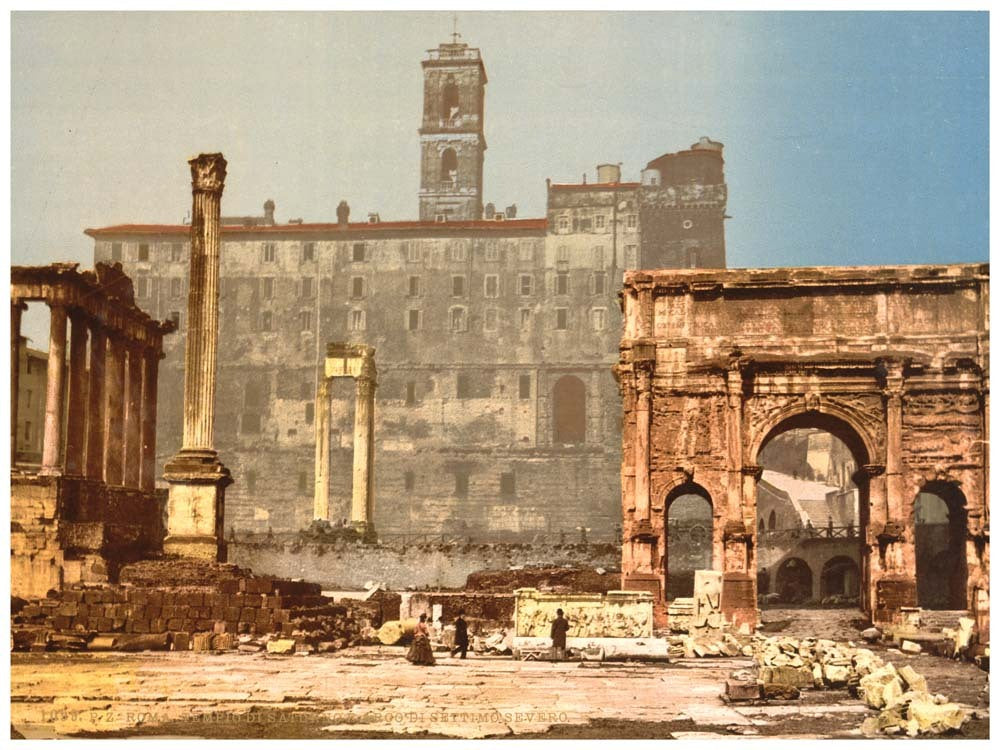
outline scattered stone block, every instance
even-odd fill
[[[211,639],[213,634],[209,633],[194,633],[192,641],[194,651],[209,651],[212,647]]]
[[[760,687],[756,681],[743,681],[730,679],[725,682],[725,696],[728,701],[741,701],[756,700],[760,698]]]
[[[790,685],[775,683],[765,683],[762,688],[762,692],[765,699],[770,700],[793,700],[800,698],[800,692],[798,688]]]
[[[899,675],[904,682],[908,691],[915,691],[925,693],[927,692],[927,683],[925,678],[914,670],[912,666],[908,665],[904,665],[898,669]]]
[[[267,643],[267,652],[274,654],[291,654],[295,652],[296,642],[292,639],[277,639]]]
[[[908,640],[903,640],[901,646],[901,650],[905,653],[913,654],[917,654],[921,653],[923,649],[921,645],[912,641]]]
[[[186,651],[190,649],[190,637],[189,633],[181,631],[171,633],[171,637],[174,651]]]
[[[876,627],[871,627],[861,632],[861,638],[867,642],[871,643],[879,641],[882,637],[882,631]]]

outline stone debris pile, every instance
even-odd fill
[[[758,685],[764,698],[795,698],[800,689],[831,689],[846,688],[879,714],[866,719],[861,729],[868,736],[903,734],[914,736],[960,731],[968,717],[966,709],[942,696],[929,693],[926,679],[908,664],[899,668],[885,661],[871,650],[824,639],[778,637],[764,638],[759,636],[754,638],[753,649]],[[742,685],[727,686],[727,694],[738,694],[740,689],[747,691],[745,679]]]
[[[668,637],[668,658],[673,659],[687,658],[728,657],[752,656],[754,652],[750,636],[743,634],[735,634],[712,629],[705,629],[704,632],[695,631],[687,635],[673,635]]]
[[[256,575],[231,565],[189,560],[149,560],[122,569],[122,584],[70,587],[40,600],[29,601],[11,618],[14,650],[231,650],[252,643],[241,643],[238,637],[279,635],[299,643],[299,650],[333,650],[364,642],[363,634],[372,617],[378,617],[378,603],[352,601],[348,607],[320,594],[318,584]]]

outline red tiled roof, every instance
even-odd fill
[[[361,222],[348,224],[347,231],[387,231],[416,229],[461,230],[537,230],[544,231],[547,227],[547,218],[536,219],[472,220],[439,222],[429,221],[384,221],[376,223]],[[336,223],[304,223],[248,226],[238,225],[222,225],[221,230],[223,234],[259,233],[292,234],[345,231]],[[191,230],[190,225],[140,224],[122,224],[104,227],[84,229],[84,234],[93,237],[120,235],[143,235],[164,234],[187,235]]]
[[[637,182],[617,183],[551,183],[550,186],[553,189],[600,190],[622,189],[623,188],[629,189],[639,187],[641,183]]]

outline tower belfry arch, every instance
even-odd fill
[[[314,519],[330,520],[330,395],[331,381],[336,378],[352,378],[355,383],[355,410],[352,496],[350,520],[352,527],[366,539],[374,539],[375,533],[372,519],[374,491],[373,471],[374,451],[374,396],[377,383],[377,373],[374,359],[375,349],[365,344],[328,343],[322,374],[317,387],[316,404],[316,447],[314,499]]]

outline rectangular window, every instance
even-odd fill
[[[149,262],[150,251],[149,244],[145,243],[140,243],[138,246],[138,258],[137,258],[139,262]]]
[[[557,226],[559,232],[567,232],[569,229],[569,218],[566,216],[562,216],[558,218]]]
[[[259,434],[261,427],[261,416],[259,412],[247,412],[242,414],[241,421],[241,434]]]
[[[365,312],[361,310],[351,310],[349,317],[349,330],[354,331],[361,331],[365,330]]]
[[[178,262],[182,260],[183,246],[181,243],[172,243],[170,246],[170,260],[173,262]]]
[[[687,264],[688,268],[698,268],[698,253],[697,249],[689,249],[688,252]]]
[[[456,397],[463,399],[471,397],[471,391],[469,374],[458,374],[456,378]]]
[[[582,218],[579,222],[579,231],[590,231],[592,222],[590,218]]]
[[[181,319],[181,315],[179,311],[170,311],[169,318],[174,325],[176,330],[180,328]]]
[[[412,310],[408,310],[407,323],[407,330],[412,331],[417,331],[420,327],[420,310],[410,309]]]
[[[606,292],[606,274],[603,272],[597,272],[593,274],[593,293],[596,295],[604,295]]]
[[[557,249],[557,261],[561,263],[567,263],[569,260],[569,251],[568,246],[564,245],[560,245]]]
[[[309,331],[312,327],[312,312],[303,310],[299,314],[300,331]]]
[[[421,278],[418,276],[410,276],[408,282],[408,297],[419,297],[421,293]]]
[[[555,293],[558,295],[568,295],[569,291],[569,274],[565,272],[561,272],[556,274],[555,285]]]
[[[301,279],[301,298],[308,299],[313,297],[313,279],[310,277],[305,277]]]
[[[255,471],[251,470],[244,473],[245,480],[248,493],[252,494],[256,492],[256,482],[257,476]]]
[[[406,405],[411,406],[416,403],[416,385],[415,381],[407,381],[406,386],[406,394],[405,401]]]
[[[637,215],[633,214],[629,214],[626,218],[626,229],[631,230],[635,230],[637,226]]]
[[[451,329],[454,332],[462,332],[466,330],[466,312],[464,308],[452,308],[450,317]]]
[[[602,230],[605,226],[605,215],[599,214],[594,216],[594,221],[595,229]]]
[[[465,276],[452,276],[452,297],[463,297],[465,294]]]
[[[521,275],[519,278],[519,292],[520,296],[531,296],[533,292],[533,277],[530,275]]]
[[[499,261],[499,242],[496,240],[488,240],[486,244],[485,255],[485,261]]]
[[[522,241],[519,246],[519,260],[522,262],[531,262],[534,258],[534,246],[528,241]]]
[[[149,284],[147,278],[138,278],[136,281],[136,297],[141,298],[145,298],[149,296],[148,291]]]
[[[455,496],[460,497],[466,497],[468,494],[469,480],[469,476],[467,472],[456,472],[455,477]]]
[[[499,296],[499,276],[492,274],[484,276],[484,296],[488,298],[495,298]]]
[[[459,262],[467,261],[467,249],[464,242],[452,242],[450,248],[450,257],[452,261]]]
[[[272,331],[272,313],[269,311],[263,311],[261,314],[261,331],[268,332]]]
[[[404,245],[408,262],[415,263],[420,261],[420,247],[418,243],[414,241],[404,242]]]
[[[275,262],[276,258],[276,247],[274,243],[265,243],[263,247],[263,261],[269,263]]]
[[[407,491],[412,491],[415,486],[415,475],[413,471],[406,471],[404,474],[404,489]]]
[[[606,310],[603,308],[596,308],[592,310],[592,319],[593,329],[596,331],[601,331],[605,330],[606,324]]]
[[[605,257],[604,248],[602,245],[594,246],[593,253],[593,258],[594,268],[598,270],[603,270],[605,263]]]
[[[315,242],[305,242],[302,246],[302,262],[311,262],[315,260]]]
[[[32,425],[30,421],[26,421],[25,423],[24,436],[24,440],[30,442],[31,438],[31,429]]]
[[[565,308],[556,308],[556,330],[566,330],[568,327],[568,310]]]
[[[298,479],[298,489],[299,493],[307,491],[308,481],[307,472],[299,472]]]
[[[33,391],[30,389],[26,389],[26,407],[31,409],[33,397]],[[28,371],[30,374],[30,367]],[[30,362],[30,360],[27,361]]]
[[[272,299],[274,295],[274,279],[270,277],[265,277],[261,279],[261,295],[263,299]]]
[[[305,405],[305,420],[306,424],[313,424],[314,418],[314,411],[315,405],[311,402],[307,402]]]
[[[632,269],[636,268],[637,264],[637,245],[625,245],[625,263],[627,268]]]
[[[366,258],[365,247],[365,243],[354,243],[352,250],[352,260],[355,262],[364,262]]]
[[[500,493],[502,497],[508,498],[513,497],[516,493],[515,474],[512,472],[505,472],[500,474]]]
[[[529,329],[531,325],[531,318],[532,310],[523,307],[520,311],[520,330],[525,331]]]
[[[521,374],[518,381],[519,399],[531,399],[531,374]]]
[[[312,384],[306,381],[300,382],[300,394],[299,398],[303,400],[312,399]]]
[[[351,280],[351,299],[360,299],[364,297],[364,278],[355,276]]]
[[[173,298],[178,298],[182,296],[182,279],[178,277],[175,277],[170,279],[170,296]]]
[[[497,330],[498,313],[496,308],[487,308],[484,312],[484,330],[492,332]]]
[[[112,262],[121,262],[122,258],[122,242],[115,242],[111,244],[111,258]]]

